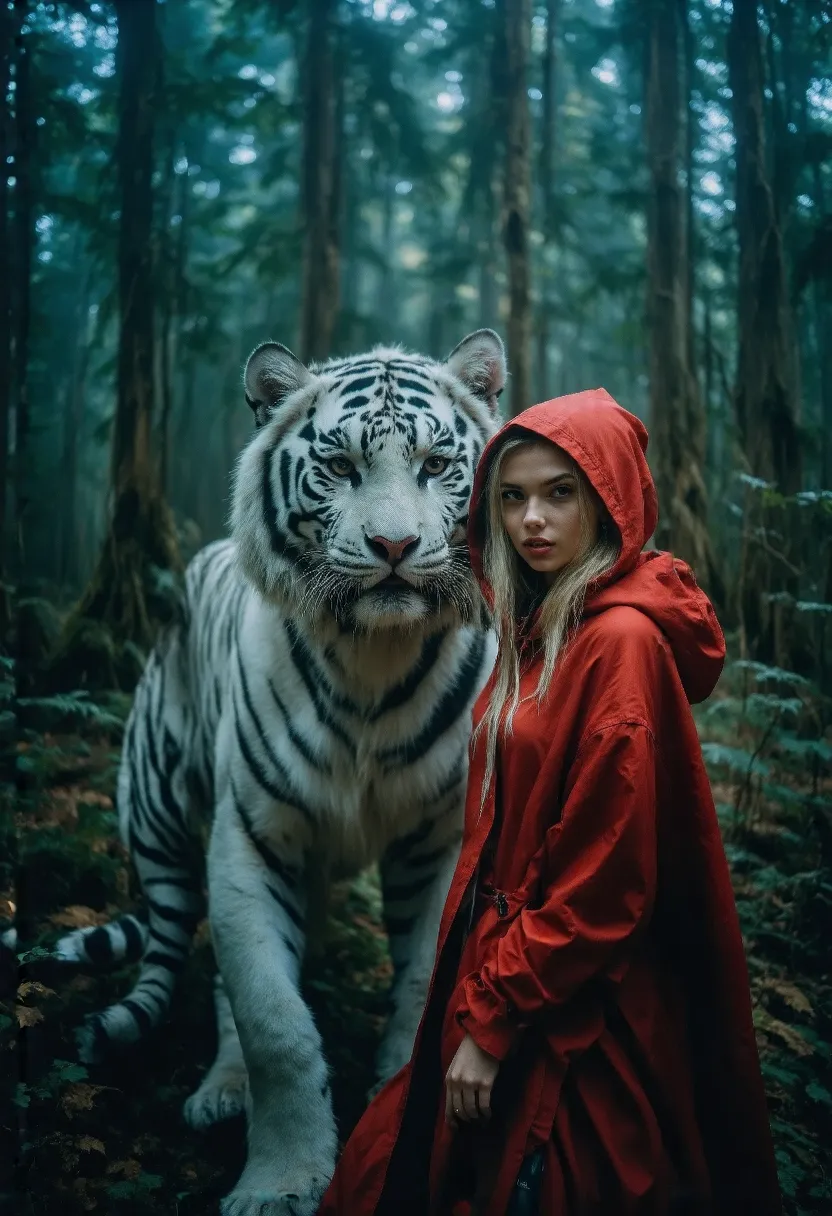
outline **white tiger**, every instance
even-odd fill
[[[311,1216],[334,1168],[337,1141],[326,1066],[314,1021],[298,990],[299,972],[310,922],[321,920],[328,881],[380,861],[385,916],[395,971],[392,1012],[376,1065],[382,1081],[409,1059],[431,969],[439,917],[458,850],[472,704],[494,661],[494,644],[467,558],[465,527],[475,465],[496,421],[496,400],[506,379],[503,345],[491,330],[480,330],[463,340],[444,364],[389,348],[307,369],[283,346],[270,342],[253,351],[243,377],[258,428],[235,471],[231,541],[212,544],[195,557],[187,571],[187,620],[160,640],[138,687],[126,731],[117,792],[120,826],[147,896],[148,926],[134,916],[64,937],[57,948],[63,959],[81,961],[143,956],[140,978],[128,997],[89,1019],[79,1035],[83,1058],[98,1059],[109,1044],[132,1042],[164,1019],[202,907],[198,871],[193,865],[195,827],[214,812],[207,861],[210,924],[220,973],[215,991],[220,1044],[215,1062],[184,1111],[197,1128],[247,1109],[249,1154],[241,1180],[222,1206],[224,1216]]]

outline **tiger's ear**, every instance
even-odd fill
[[[465,337],[454,349],[448,357],[445,365],[475,396],[486,402],[492,412],[496,413],[497,400],[505,385],[507,371],[504,346],[498,335],[491,329],[480,329]]]
[[[268,342],[257,347],[248,358],[244,373],[244,386],[246,402],[254,412],[257,426],[262,427],[288,396],[311,382],[313,376],[291,351],[280,343]]]

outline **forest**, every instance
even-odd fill
[[[85,1014],[130,989],[131,967],[66,971],[51,954],[58,937],[136,906],[138,885],[118,833],[114,779],[132,694],[158,633],[177,616],[185,565],[203,545],[227,534],[232,470],[254,430],[241,379],[248,352],[265,340],[281,341],[305,363],[393,344],[442,360],[469,331],[491,327],[506,343],[509,374],[503,417],[557,395],[601,386],[647,423],[662,516],[653,542],[687,560],[715,604],[729,647],[718,690],[696,713],[740,913],[785,1216],[832,1212],[832,213],[832,4],[824,0],[2,0],[0,21],[0,867],[0,1209],[20,1213],[207,1214],[239,1175],[245,1152],[242,1118],[197,1134],[183,1123],[180,1108],[211,1060],[211,943],[202,921],[167,1024],[132,1053],[94,1066],[78,1062],[73,1032]],[[335,892],[324,955],[309,964],[303,983],[334,1069],[333,1096],[342,1142],[362,1112],[392,975],[377,878],[371,870]]]

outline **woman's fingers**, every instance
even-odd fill
[[[474,1122],[481,1119],[487,1121],[491,1116],[491,1107],[490,1103],[491,1087],[476,1081],[461,1081],[449,1078],[446,1082],[445,1118],[450,1127],[462,1122]]]
[[[478,1090],[476,1082],[469,1082],[463,1085],[460,1092],[463,1113],[460,1117],[467,1122],[472,1122],[477,1121],[479,1114],[477,1095]]]
[[[445,1117],[448,1125],[454,1127],[462,1123],[469,1123],[481,1120],[486,1121],[491,1117],[491,1094],[493,1083],[499,1069],[499,1061],[480,1049],[470,1035],[466,1034],[455,1054],[446,1074],[445,1082],[446,1088]]]
[[[459,1124],[455,1113],[454,1105],[459,1105],[459,1100],[454,1095],[450,1082],[446,1081],[446,1088],[445,1118],[448,1126],[454,1128]]]

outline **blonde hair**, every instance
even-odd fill
[[[518,645],[518,624],[539,606],[537,629],[543,643],[544,661],[536,692],[538,706],[546,695],[559,657],[568,645],[581,619],[586,590],[590,583],[612,567],[619,556],[621,542],[616,528],[604,510],[597,535],[593,536],[590,506],[594,492],[581,469],[572,460],[571,469],[576,481],[581,534],[577,556],[560,570],[540,601],[545,584],[518,555],[504,527],[502,515],[501,473],[507,455],[521,447],[550,441],[537,437],[508,438],[493,458],[485,486],[486,538],[483,556],[484,575],[493,592],[493,621],[499,645],[494,672],[495,678],[488,706],[473,735],[474,742],[483,730],[486,734],[486,765],[481,794],[480,814],[494,773],[498,736],[503,710],[507,707],[502,729],[509,737],[520,700],[520,655]]]

